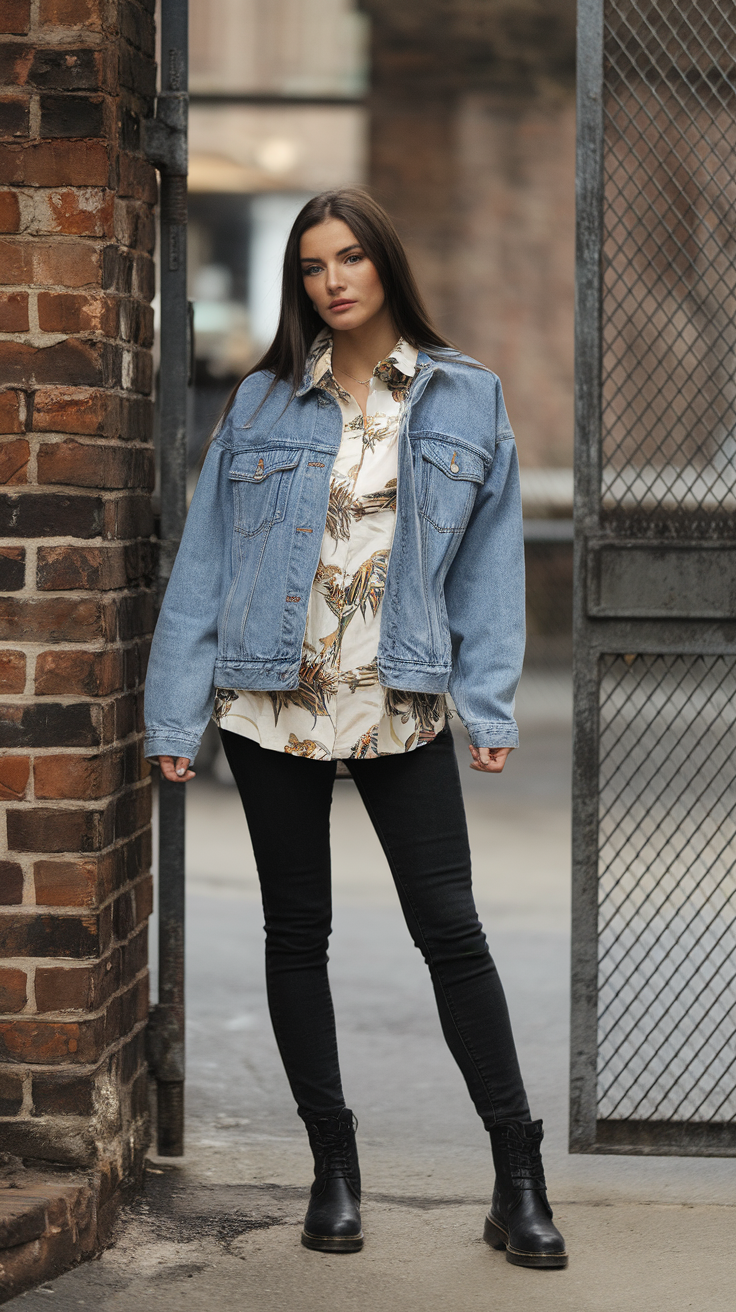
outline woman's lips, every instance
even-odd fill
[[[353,300],[339,300],[330,304],[329,309],[332,312],[337,312],[348,309],[357,303]]]

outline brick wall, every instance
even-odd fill
[[[572,466],[573,430],[574,203],[575,117],[574,94],[575,0],[381,0],[359,0],[372,19],[372,67],[370,180],[375,192],[395,217],[434,315],[449,337],[500,374],[523,465]]]
[[[5,848],[0,864],[0,1148],[20,1157],[102,1168],[112,1183],[135,1171],[147,1139],[147,1105],[143,1034],[148,1004],[146,925],[151,906],[149,778],[141,753],[141,680],[152,623],[152,529],[151,364],[155,174],[139,153],[139,121],[151,112],[155,82],[153,0],[2,0],[0,50],[0,480],[0,832]]]

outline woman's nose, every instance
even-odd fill
[[[327,273],[326,286],[329,293],[333,295],[338,292],[344,290],[346,284],[343,276],[342,271],[339,267],[331,269],[328,266]]]

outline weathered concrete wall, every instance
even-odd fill
[[[152,527],[151,364],[155,174],[139,153],[139,122],[151,112],[155,85],[153,0],[4,0],[0,46],[0,417],[0,695],[0,835],[6,848],[0,869],[0,1149],[14,1156],[97,1170],[93,1204],[100,1227],[119,1183],[136,1176],[148,1136],[144,1030],[148,1008],[147,921],[151,906],[150,849],[150,781],[141,753],[141,682],[151,622]]]
[[[384,0],[363,0],[362,7],[372,16],[371,185],[398,223],[433,313],[449,337],[500,373],[524,465],[571,466],[573,434],[574,190],[574,0],[407,0],[399,6]]]

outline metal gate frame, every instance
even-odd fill
[[[159,224],[160,334],[160,367],[158,385],[160,448],[160,495],[161,511],[157,584],[160,605],[173,567],[186,518],[187,440],[187,389],[192,380],[193,326],[187,295],[188,52],[188,0],[160,0],[161,51],[160,88],[157,96],[155,117],[143,123],[143,142],[147,157],[160,173]],[[158,790],[159,845],[158,895],[159,998],[148,1014],[147,1045],[150,1072],[157,1082],[157,1151],[160,1156],[180,1157],[184,1152],[185,1013],[185,827],[186,785],[170,782],[160,776]]]
[[[579,0],[577,169],[575,502],[572,982],[570,1106],[570,1152],[721,1156],[736,1156],[736,1122],[599,1119],[597,1097],[598,1030],[600,670],[604,655],[633,653],[663,656],[736,656],[736,629],[733,607],[698,607],[695,587],[686,598],[658,615],[626,614],[627,606],[608,602],[600,587],[601,572],[610,571],[610,561],[622,561],[631,587],[637,584],[636,547],[640,554],[639,571],[646,571],[655,548],[662,571],[676,580],[681,572],[684,546],[691,554],[696,577],[707,587],[717,571],[727,579],[732,596],[736,572],[736,542],[704,543],[644,543],[636,538],[612,535],[601,522],[604,200],[604,0]]]

